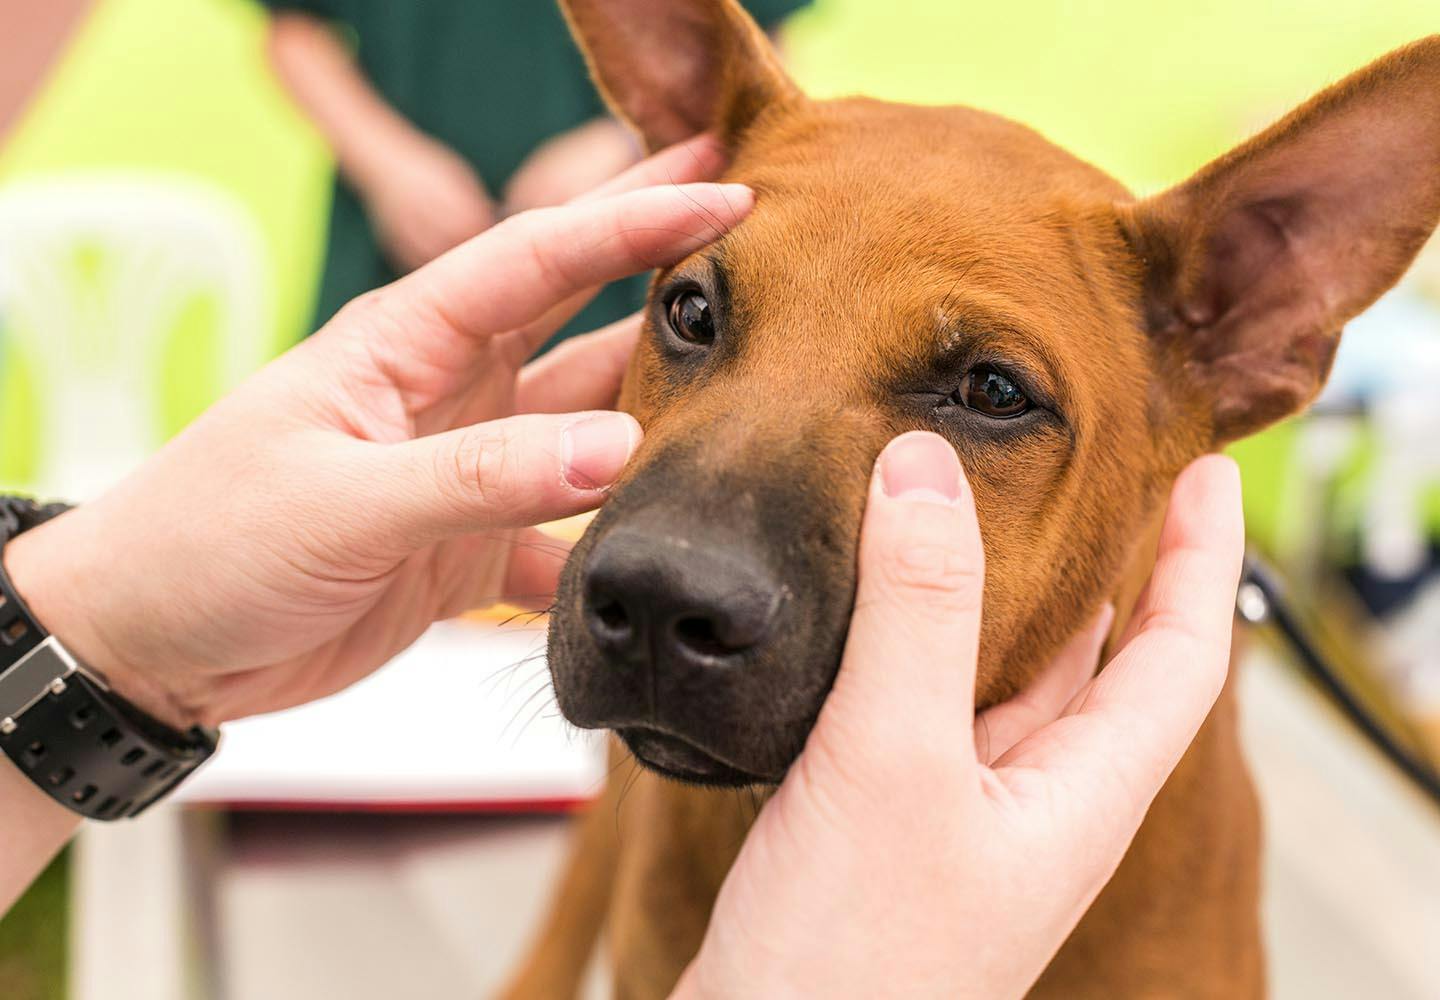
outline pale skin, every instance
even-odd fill
[[[745,217],[755,197],[743,186],[699,183],[724,165],[717,144],[703,138],[659,154],[579,203],[515,217],[395,284],[357,300],[312,338],[260,371],[107,495],[17,538],[3,552],[7,569],[41,621],[126,697],[172,725],[214,724],[319,698],[368,675],[437,620],[508,594],[544,604],[565,553],[550,540],[538,546],[531,525],[598,506],[641,437],[631,417],[610,411],[639,325],[632,321],[572,342],[537,363],[524,360],[606,280],[679,260]],[[1223,685],[1242,546],[1238,477],[1229,460],[1211,456],[1191,465],[1176,485],[1153,579],[1113,659],[1094,676],[1109,610],[1070,643],[1020,698],[974,716],[973,687],[984,565],[971,497],[953,448],[934,434],[898,437],[879,458],[863,526],[856,611],[838,681],[799,760],[757,821],[722,892],[703,948],[677,989],[677,996],[1020,996],[1118,865],[1150,802],[1184,751]],[[78,821],[0,757],[0,913],[9,906],[74,831]]]
[[[562,204],[606,181],[633,165],[640,155],[637,143],[618,123],[602,116],[545,142],[523,163],[502,193],[490,193],[472,167],[448,146],[415,127],[377,92],[355,62],[343,39],[324,21],[302,13],[282,12],[273,16],[269,38],[270,59],[280,80],[332,149],[340,172],[362,198],[382,247],[401,273],[415,269],[507,216],[525,210]]]
[[[838,680],[801,755],[754,825],[720,893],[702,949],[675,992],[681,997],[1021,997],[1035,981],[1120,863],[1150,803],[1185,751],[1221,691],[1227,672],[1233,604],[1244,549],[1238,472],[1229,458],[1208,455],[1185,469],[1174,487],[1153,576],[1113,656],[1097,676],[1093,671],[1112,616],[1107,607],[1016,700],[974,714],[974,682],[985,564],[972,499],[954,450],[942,437],[914,432],[893,441],[880,458],[864,515],[856,607]],[[974,740],[955,738],[973,721]]]
[[[6,567],[40,621],[129,699],[171,726],[215,723],[320,698],[362,678],[407,646],[433,621],[509,596],[544,606],[565,552],[529,526],[595,508],[641,437],[633,418],[611,411],[638,324],[632,320],[568,343],[535,364],[525,360],[605,282],[678,261],[745,216],[754,198],[744,186],[698,183],[724,166],[718,144],[701,138],[660,153],[579,202],[513,217],[400,281],[357,299],[319,332],[258,372],[104,496],[15,539],[3,549]],[[0,906],[8,906],[74,829],[72,819],[15,772],[3,761],[4,826],[0,828]]]

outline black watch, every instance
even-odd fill
[[[0,497],[0,749],[41,789],[72,811],[93,819],[112,820],[136,816],[172,790],[216,751],[218,732],[196,726],[184,734],[156,720],[112,692],[102,676],[79,661],[57,637],[49,634],[26,606],[3,567],[3,547],[10,538],[68,510],[63,504],[41,505],[23,498]]]

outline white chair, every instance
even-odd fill
[[[0,187],[0,308],[9,356],[22,358],[39,406],[40,440],[32,443],[41,467],[33,482],[18,484],[45,495],[86,498],[110,485],[162,442],[163,430],[155,416],[162,395],[165,343],[183,309],[204,295],[214,304],[219,350],[210,382],[223,390],[263,362],[269,346],[269,297],[260,238],[248,214],[227,192],[182,176],[106,171],[55,174]]]

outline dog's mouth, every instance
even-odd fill
[[[614,730],[632,754],[645,766],[663,775],[686,783],[719,787],[733,787],[769,783],[774,781],[733,766],[719,759],[679,737],[644,727],[626,727]]]

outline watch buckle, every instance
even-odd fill
[[[48,636],[32,650],[0,675],[0,736],[9,736],[17,727],[16,720],[48,694],[60,695],[66,690],[69,677],[81,669],[79,663],[54,636]]]

